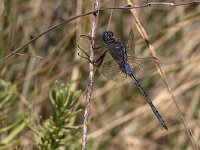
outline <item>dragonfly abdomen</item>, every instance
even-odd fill
[[[122,72],[130,76],[133,74],[132,70],[129,64],[127,63],[122,63],[124,64],[120,64],[120,68]]]

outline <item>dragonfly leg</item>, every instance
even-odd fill
[[[104,52],[98,59],[93,61],[89,59],[90,56],[82,49],[78,46],[79,48],[86,56],[83,56],[78,53],[79,56],[86,59],[91,63],[97,67],[101,67],[100,66],[102,63],[106,55],[107,51]]]
[[[90,44],[92,45],[92,49],[95,51],[100,49],[101,48],[105,47],[105,45],[102,45],[95,47],[94,43],[96,43],[94,41],[96,40],[90,36],[86,35],[79,35],[82,37],[83,36],[87,37],[90,41],[91,43]]]
[[[106,51],[95,61],[98,62],[98,65],[95,66],[100,67],[107,53],[107,51]]]
[[[99,50],[99,49],[104,47],[104,45],[103,45],[96,47],[93,45],[92,44],[92,48],[94,51]]]
[[[78,48],[88,57],[85,59],[89,58],[89,56],[78,44]],[[78,53],[79,56],[85,58],[85,56],[83,56]]]

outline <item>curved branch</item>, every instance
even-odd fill
[[[24,45],[16,49],[2,59],[1,58],[0,62],[4,60],[5,60],[11,56],[15,53],[16,53],[25,48],[30,44],[44,35],[48,33],[53,30],[57,29],[62,26],[69,22],[70,22],[76,19],[90,15],[95,15],[95,17],[97,13],[100,13],[104,11],[112,9],[119,10],[125,10],[136,9],[148,7],[155,5],[158,6],[158,5],[161,6],[165,5],[166,6],[175,7],[189,5],[196,4],[200,3],[200,1],[196,0],[196,1],[194,0],[194,1],[182,3],[174,4],[176,3],[159,2],[152,2],[140,5],[128,5],[121,7],[112,7],[97,9],[93,11],[91,11],[87,13],[78,15],[71,18],[62,22],[62,23],[55,25],[52,27],[43,32],[34,38],[32,39]]]

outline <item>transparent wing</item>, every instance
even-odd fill
[[[96,59],[103,53],[101,52],[105,52],[107,50],[105,45],[101,39],[100,38],[98,39],[93,39],[89,36],[85,35],[80,35],[77,40],[77,42],[79,49],[81,49],[80,53],[82,56],[82,51],[83,51],[88,54],[89,54],[91,43],[92,45],[92,40],[94,40],[94,44],[93,47],[95,52],[94,59]]]
[[[123,73],[120,69],[118,64],[113,60],[109,60],[111,61],[108,61],[103,64],[102,71],[103,76],[107,78],[108,79],[110,79],[116,81],[121,81],[126,79],[127,77],[127,75]]]
[[[153,74],[154,72],[155,74],[157,70],[156,66],[157,58],[153,57],[139,58],[131,56],[128,56],[128,62],[131,67],[135,77],[137,78],[135,79],[142,79]]]
[[[128,54],[134,56],[135,54],[135,41],[133,32],[131,29],[129,37],[130,38],[126,41],[125,46],[126,44]]]
[[[89,52],[91,43],[91,37],[90,37],[86,35],[80,35],[77,40],[78,47],[85,51],[85,52]]]

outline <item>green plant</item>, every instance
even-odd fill
[[[68,149],[73,149],[79,146],[78,141],[79,131],[78,129],[82,126],[75,126],[74,124],[77,114],[82,110],[74,110],[74,107],[78,100],[80,95],[80,91],[72,92],[69,91],[69,87],[62,84],[61,85],[56,83],[50,92],[49,96],[52,104],[53,112],[48,121],[42,125],[42,128],[40,138],[36,137],[37,142],[35,146],[39,149],[56,149],[62,146]]]

